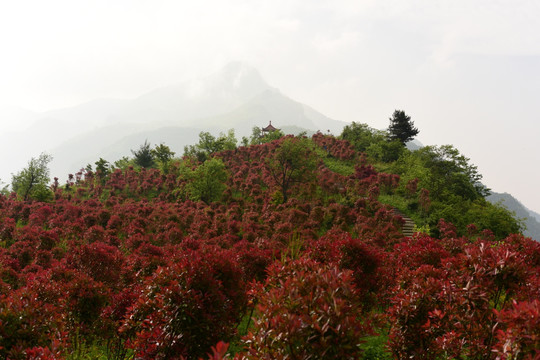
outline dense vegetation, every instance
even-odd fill
[[[233,132],[215,137],[203,132],[199,144],[186,148],[185,156],[178,160],[164,143],[153,148],[147,142],[130,157],[112,164],[103,159],[73,175],[61,186],[56,178],[48,196],[24,191],[0,196],[0,358],[17,359],[194,359],[201,358],[272,359],[536,359],[540,345],[540,244],[517,234],[520,226],[507,211],[484,201],[486,190],[475,167],[451,146],[429,147],[411,153],[399,140],[389,140],[385,133],[354,123],[337,138],[317,133],[311,139],[291,136],[244,139],[245,146],[237,147]],[[394,206],[415,220],[420,230],[410,238],[402,235],[403,218],[394,211]]]

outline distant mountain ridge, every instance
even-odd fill
[[[234,128],[238,139],[249,134],[254,126],[264,127],[270,121],[278,127],[290,126],[311,131],[331,131],[338,134],[347,123],[329,118],[306,105],[292,100],[275,88],[268,85],[256,69],[242,62],[231,62],[219,71],[204,78],[192,80],[156,89],[133,99],[97,99],[77,106],[39,113],[13,112],[13,122],[23,118],[27,126],[7,132],[0,133],[0,160],[3,165],[0,169],[0,179],[9,183],[12,173],[16,173],[26,165],[29,159],[44,151],[51,153],[54,158],[50,165],[52,177],[58,177],[62,181],[89,163],[93,163],[101,157],[112,162],[123,156],[131,156],[130,150],[138,147],[146,138],[154,144],[164,142],[180,155],[184,146],[197,142],[199,131],[211,131],[216,133]]]
[[[493,193],[486,198],[486,199],[492,203],[499,203],[515,213],[518,219],[523,219],[524,225],[526,226],[526,230],[522,232],[525,236],[530,237],[540,242],[540,215],[528,209],[510,194],[506,193],[497,193],[493,192]]]
[[[307,106],[301,103],[297,102],[282,94],[279,90],[273,89],[267,89],[252,98],[244,104],[230,112],[213,117],[201,119],[201,124],[207,127],[215,126],[221,124],[225,124],[229,127],[235,128],[240,135],[249,135],[253,126],[266,126],[271,120],[273,125],[278,127],[291,126],[295,126],[310,130],[320,130],[323,132],[330,130],[336,133],[341,132],[341,130],[347,123],[331,119]],[[249,124],[253,124],[250,126],[245,126]]]
[[[536,219],[536,220],[540,222],[540,214],[534,211],[530,210],[529,211],[532,217]]]

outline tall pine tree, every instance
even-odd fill
[[[134,160],[137,165],[143,168],[149,168],[153,167],[155,163],[154,158],[153,152],[152,152],[150,143],[146,139],[144,144],[140,146],[137,151],[131,150],[131,151],[134,156]]]
[[[395,110],[390,120],[390,124],[388,129],[390,136],[391,140],[399,140],[403,144],[411,140],[419,133],[418,129],[414,127],[414,122],[412,121],[410,116],[406,115],[404,111],[400,110]]]

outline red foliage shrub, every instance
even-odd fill
[[[261,281],[265,279],[267,267],[271,264],[273,260],[277,255],[277,251],[275,250],[260,247],[255,244],[243,240],[235,244],[233,249],[233,253],[236,254],[237,260],[243,272],[246,282],[253,280]]]
[[[18,261],[12,259],[8,256],[2,254],[2,249],[0,249],[0,295],[4,294],[8,294],[12,289],[16,289],[20,287],[21,283],[21,278],[18,271],[13,268],[18,268]],[[9,266],[11,262],[15,266]]]
[[[34,347],[30,349],[26,349],[25,352],[26,356],[26,360],[59,360],[63,358],[62,354],[61,349],[58,348],[58,344],[53,344],[52,348],[53,350],[47,347]]]
[[[384,307],[388,305],[391,289],[395,282],[395,278],[392,269],[392,260],[387,254],[379,248],[365,243],[358,239],[354,239],[349,237],[349,239],[341,245],[341,256],[339,262],[340,268],[353,270],[354,282],[363,305],[367,308],[374,306]]]
[[[369,326],[360,316],[361,305],[356,300],[351,272],[331,265],[324,265],[311,260],[302,259],[285,264],[276,263],[269,268],[269,275],[264,287],[259,289],[256,296],[258,300],[257,311],[254,320],[254,330],[243,340],[248,349],[242,356],[246,359],[306,359],[316,355],[320,359],[341,359],[358,358],[363,353],[359,347],[362,336],[369,334]]]
[[[23,288],[12,292],[8,295],[0,295],[0,358],[7,359],[27,359],[26,349],[37,347],[47,347],[59,341],[62,342],[66,339],[63,332],[65,328],[64,318],[58,315],[58,310],[55,304],[39,300],[35,293],[28,289]]]
[[[318,132],[312,136],[312,141],[325,151],[331,156],[344,160],[351,160],[356,156],[356,152],[351,144],[346,140],[341,140],[329,135],[324,135]]]
[[[114,288],[119,285],[120,278],[124,263],[124,257],[118,248],[101,242],[93,242],[75,249],[71,252],[68,261],[70,264],[91,277],[96,281],[101,282]]]
[[[416,178],[408,181],[405,188],[406,192],[406,194],[410,197],[417,193],[418,186],[419,180],[420,179]]]
[[[446,260],[441,269],[436,269],[432,266],[424,265],[417,270],[409,273],[405,272],[400,281],[400,288],[393,300],[394,304],[390,312],[392,325],[390,347],[397,358],[408,358],[431,359],[438,356],[451,357],[466,356],[470,358],[489,359],[493,357],[492,348],[495,340],[493,330],[497,321],[494,310],[503,309],[516,296],[531,277],[531,269],[524,264],[524,255],[515,251],[511,245],[502,243],[494,247],[484,241],[465,247],[464,252]]]
[[[143,359],[160,359],[184,356],[194,357],[204,355],[217,340],[230,338],[234,332],[234,327],[246,304],[245,289],[240,270],[234,261],[223,253],[214,252],[202,254],[198,251],[187,251],[167,267],[160,268],[146,280],[136,302],[129,311],[121,331],[132,334],[133,338],[128,345],[136,351],[137,356]]]
[[[6,217],[5,216],[0,224],[0,239],[2,239],[2,241],[9,241],[13,239],[13,234],[15,230],[16,226],[16,220],[12,218]]]
[[[158,267],[167,265],[167,259],[164,250],[147,242],[142,242],[138,248],[127,257],[127,262],[128,268],[125,272],[129,271],[131,273],[136,274],[141,279],[151,275]]]
[[[420,191],[419,198],[419,202],[424,213],[426,213],[430,210],[431,204],[431,200],[429,196],[429,190],[422,188]]]
[[[71,280],[61,287],[61,295],[65,298],[61,301],[65,303],[66,311],[72,330],[78,328],[82,334],[93,334],[98,330],[96,325],[98,324],[100,315],[102,310],[108,301],[109,295],[109,289],[104,286],[100,283],[96,282],[90,277],[84,274],[76,272]]]
[[[41,206],[41,204],[37,209],[33,210],[29,217],[29,224],[32,225],[38,226],[42,226],[46,223],[49,218],[53,213],[53,212],[52,208],[48,205]]]
[[[360,166],[355,166],[355,172],[351,177],[359,180],[370,179],[375,179],[378,173],[377,172],[374,168],[373,166],[362,163]]]
[[[435,267],[440,267],[443,259],[452,256],[443,246],[440,240],[434,239],[424,234],[416,234],[418,235],[408,238],[404,238],[401,243],[396,244],[395,251],[399,267],[403,271],[408,271],[417,268],[422,265],[431,265]]]
[[[122,331],[122,325],[130,308],[134,305],[138,295],[141,291],[140,285],[136,285],[125,288],[110,297],[109,303],[102,311],[100,318],[100,324],[99,329],[103,338],[105,339],[105,345],[110,358],[117,359],[126,359],[128,351],[126,345],[130,335],[129,332]]]
[[[498,342],[495,346],[495,351],[498,359],[518,359],[535,360],[540,358],[540,300],[536,300],[529,302],[514,302],[510,308],[497,312],[499,323],[502,328],[497,330],[497,336]]]
[[[352,271],[357,294],[364,307],[368,309],[373,306],[384,307],[388,305],[392,290],[396,280],[394,272],[394,262],[389,253],[374,245],[360,239],[352,238],[349,233],[342,230],[333,229],[318,240],[310,243],[306,252],[309,257],[319,262],[333,264],[338,266],[343,269],[347,269]]]
[[[97,241],[103,242],[105,241],[106,235],[105,231],[103,227],[99,225],[93,225],[86,230],[83,237],[86,242],[90,243],[99,242]]]

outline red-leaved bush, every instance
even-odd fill
[[[497,355],[497,359],[502,359],[507,360],[516,359],[535,360],[540,359],[540,300],[534,300],[530,302],[513,302],[512,306],[507,309],[497,312],[499,322],[501,329],[497,329],[497,338],[498,342],[495,346],[495,351]]]
[[[248,359],[358,359],[362,353],[360,348],[361,338],[369,334],[370,324],[361,317],[361,307],[356,298],[352,273],[332,265],[324,265],[310,259],[301,259],[287,263],[276,262],[268,269],[268,278],[264,286],[260,288],[256,294],[258,301],[253,330],[243,339],[247,349],[241,357]]]
[[[64,343],[65,337],[65,320],[61,316],[57,316],[58,312],[57,305],[39,300],[36,295],[32,290],[24,289],[20,289],[9,294],[8,296],[0,295],[0,358],[5,359],[27,359],[26,349],[37,347],[51,347],[56,344],[57,347],[62,347],[58,344]]]
[[[520,288],[526,286],[532,270],[524,264],[525,254],[518,252],[509,244],[492,244],[485,242],[478,242],[465,248],[464,252],[446,260],[442,267],[437,268],[431,265],[422,265],[418,270],[405,272],[400,279],[400,288],[393,300],[394,305],[390,310],[390,319],[392,326],[390,336],[390,348],[397,358],[431,359],[439,357],[450,358],[494,359],[492,349],[496,341],[494,332],[497,325],[496,310],[504,309],[520,292]]]
[[[177,258],[169,266],[158,268],[156,272],[145,280],[137,300],[129,310],[121,331],[128,333],[131,339],[127,345],[135,350],[136,356],[142,359],[177,359],[181,356],[192,358],[203,355],[220,340],[229,339],[234,333],[235,326],[245,307],[246,301],[246,294],[239,266],[228,256],[215,250],[204,254],[200,251],[188,251]]]

